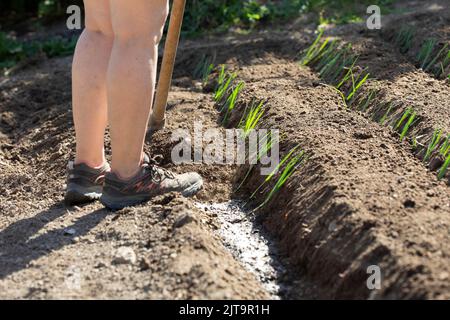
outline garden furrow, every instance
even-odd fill
[[[267,205],[257,212],[269,230],[278,237],[281,246],[299,271],[321,284],[331,298],[448,298],[449,287],[448,282],[449,271],[448,260],[450,252],[450,190],[444,183],[439,181],[386,130],[357,113],[346,110],[339,96],[332,88],[321,85],[319,78],[306,69],[299,68],[294,62],[243,67],[238,76],[247,83],[242,98],[247,101],[254,97],[267,100],[268,114],[262,123],[262,127],[278,128],[286,135],[282,142],[282,149],[285,153],[298,143],[310,156],[289,180],[285,189],[277,194]],[[368,290],[367,283],[369,266],[379,266],[383,276],[381,290]],[[254,172],[247,181],[241,196],[248,197],[265,178]],[[256,204],[264,200],[266,194],[258,194]],[[275,75],[280,75],[279,79],[273,79]]]
[[[304,51],[302,59],[302,64],[311,66],[319,73],[323,80],[339,90],[349,109],[361,112],[367,117],[383,126],[388,126],[399,132],[400,140],[409,140],[412,151],[432,170],[436,172],[440,179],[445,178],[450,155],[448,146],[450,138],[450,91],[447,83],[434,79],[423,71],[419,71],[398,52],[393,45],[384,41],[375,33],[369,31],[358,25],[340,28],[332,32],[334,38],[324,38],[321,34],[309,49]]]

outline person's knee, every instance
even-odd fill
[[[97,19],[92,19],[90,20],[86,19],[85,28],[86,31],[94,33],[98,35],[110,38],[114,38],[114,34],[111,23],[107,20]]]
[[[85,24],[85,28],[87,31],[108,37],[113,37],[114,35],[112,25],[111,15],[111,11],[109,3],[109,0],[84,0],[86,13]]]
[[[162,37],[165,23],[167,19],[169,10],[168,5],[164,5],[159,8],[155,8],[150,18],[145,13],[143,16],[128,20],[122,20],[123,23],[116,23],[113,28],[114,36],[116,41],[131,42],[137,42],[146,43],[149,45],[154,45],[159,43]]]

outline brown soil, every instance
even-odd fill
[[[257,174],[252,175],[238,194],[233,194],[233,187],[242,180],[247,168],[198,165],[175,166],[170,163],[171,133],[179,127],[193,129],[193,119],[202,121],[205,127],[218,127],[219,114],[209,94],[190,76],[203,54],[214,55],[217,62],[239,71],[239,78],[247,84],[233,120],[238,119],[244,103],[254,97],[268,100],[268,110],[261,127],[280,129],[285,135],[281,143],[283,154],[298,143],[311,156],[273,200],[257,214],[290,263],[290,278],[311,283],[310,290],[288,296],[294,298],[450,298],[450,232],[450,190],[446,183],[438,180],[388,127],[381,126],[364,115],[344,108],[340,97],[334,90],[324,85],[313,71],[296,63],[300,51],[308,46],[313,36],[312,28],[295,24],[279,32],[262,32],[248,36],[187,42],[182,44],[169,105],[168,127],[148,139],[147,152],[164,155],[163,166],[178,171],[197,170],[206,180],[205,190],[194,199],[184,199],[176,195],[160,197],[145,205],[111,213],[97,203],[80,208],[67,208],[62,204],[66,163],[71,157],[74,144],[70,105],[70,58],[41,61],[0,81],[0,298],[67,298],[260,299],[269,297],[262,285],[228,252],[216,233],[218,219],[195,208],[194,202],[223,202],[233,196],[246,198],[264,178]],[[360,63],[368,64],[389,98],[413,101],[432,128],[438,125],[450,133],[448,84],[418,70],[381,35],[358,33],[358,27],[346,27],[333,32],[345,40],[355,43],[355,49],[366,53]],[[367,268],[377,264],[382,270],[382,290],[367,290]],[[256,204],[265,196],[259,194]]]

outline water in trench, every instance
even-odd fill
[[[287,269],[281,261],[279,252],[274,243],[263,229],[243,208],[243,204],[235,200],[223,203],[211,204],[197,203],[196,206],[204,211],[208,214],[212,215],[218,219],[221,225],[220,229],[217,231],[222,239],[224,244],[234,257],[237,260],[249,271],[254,274],[264,287],[272,296],[273,299],[283,299],[290,295],[289,293],[293,291],[290,287],[298,285],[296,280],[289,279]]]

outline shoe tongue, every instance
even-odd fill
[[[150,157],[145,153],[144,152],[142,163],[145,164],[149,164],[150,162]]]

